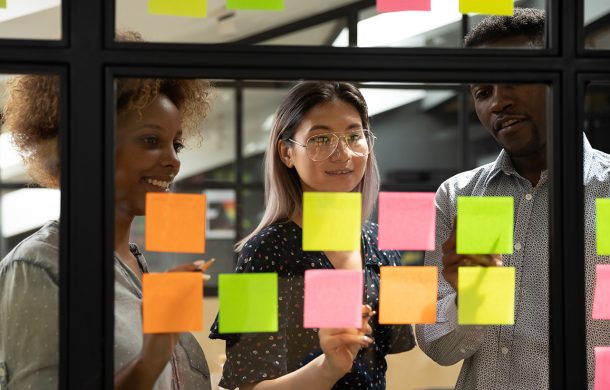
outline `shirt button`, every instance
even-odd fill
[[[529,193],[525,195],[526,200],[528,200],[528,201],[532,199],[534,197]]]
[[[460,348],[460,352],[463,354],[467,353],[466,352],[466,350],[462,348],[461,350]]]
[[[510,350],[506,347],[502,347],[501,350],[502,354],[507,355],[509,351]]]
[[[514,249],[518,251],[521,249],[521,244],[518,242],[514,244]]]

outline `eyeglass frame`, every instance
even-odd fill
[[[328,157],[320,160],[315,160],[307,154],[308,157],[313,161],[323,161],[331,157],[333,153],[335,153],[342,139],[343,139],[346,145],[347,149],[354,153],[360,157],[364,157],[369,155],[372,151],[374,146],[374,140],[378,138],[375,135],[371,130],[367,129],[362,129],[363,133],[365,133],[365,137],[367,137],[367,133],[370,134],[371,145],[369,147],[369,152],[360,156],[357,154],[358,152],[353,151],[349,145],[346,137],[349,135],[350,131],[339,133],[340,135],[332,132],[313,135],[307,138],[305,145],[289,137],[287,141],[288,141],[293,143],[306,149],[308,148],[307,144],[311,138],[326,135],[331,134],[338,138],[337,144],[334,150],[330,153]],[[367,144],[369,142],[367,138]]]

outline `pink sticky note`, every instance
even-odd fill
[[[595,390],[610,390],[610,347],[601,347],[597,346],[599,347],[595,347]]]
[[[431,11],[431,0],[377,0],[377,12],[387,12],[410,11]]]
[[[416,193],[382,192],[379,195],[379,215],[378,246],[380,250],[433,250],[435,246],[435,232],[436,218],[435,193]]]
[[[592,313],[592,318],[598,320],[610,320],[610,265],[598,264],[596,266],[596,281],[595,290]]]
[[[362,320],[363,284],[362,271],[354,270],[343,270],[326,269],[322,270],[305,270],[304,287],[304,328],[360,328]]]

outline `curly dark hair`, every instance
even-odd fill
[[[467,34],[464,40],[464,47],[474,47],[493,43],[505,38],[524,36],[528,37],[533,47],[544,47],[545,43],[545,11],[531,8],[515,8],[513,16],[497,16],[497,15],[486,17]]]
[[[44,187],[59,188],[59,174],[60,170],[58,145],[59,127],[59,77],[48,75],[20,75],[12,78],[7,82],[7,100],[2,113],[4,129],[11,133],[14,144],[24,160],[30,174],[36,183]],[[116,79],[116,107],[118,119],[127,113],[140,111],[148,105],[160,94],[167,96],[177,107],[181,115],[185,136],[193,135],[207,114],[210,104],[212,87],[208,80],[196,79],[121,78]]]

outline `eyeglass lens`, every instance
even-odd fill
[[[315,135],[307,139],[306,147],[308,156],[314,161],[321,161],[331,156],[338,147],[340,139],[344,140],[347,147],[356,155],[361,157],[369,154],[373,146],[373,138],[369,131],[363,130],[360,130],[342,134],[331,133]]]

